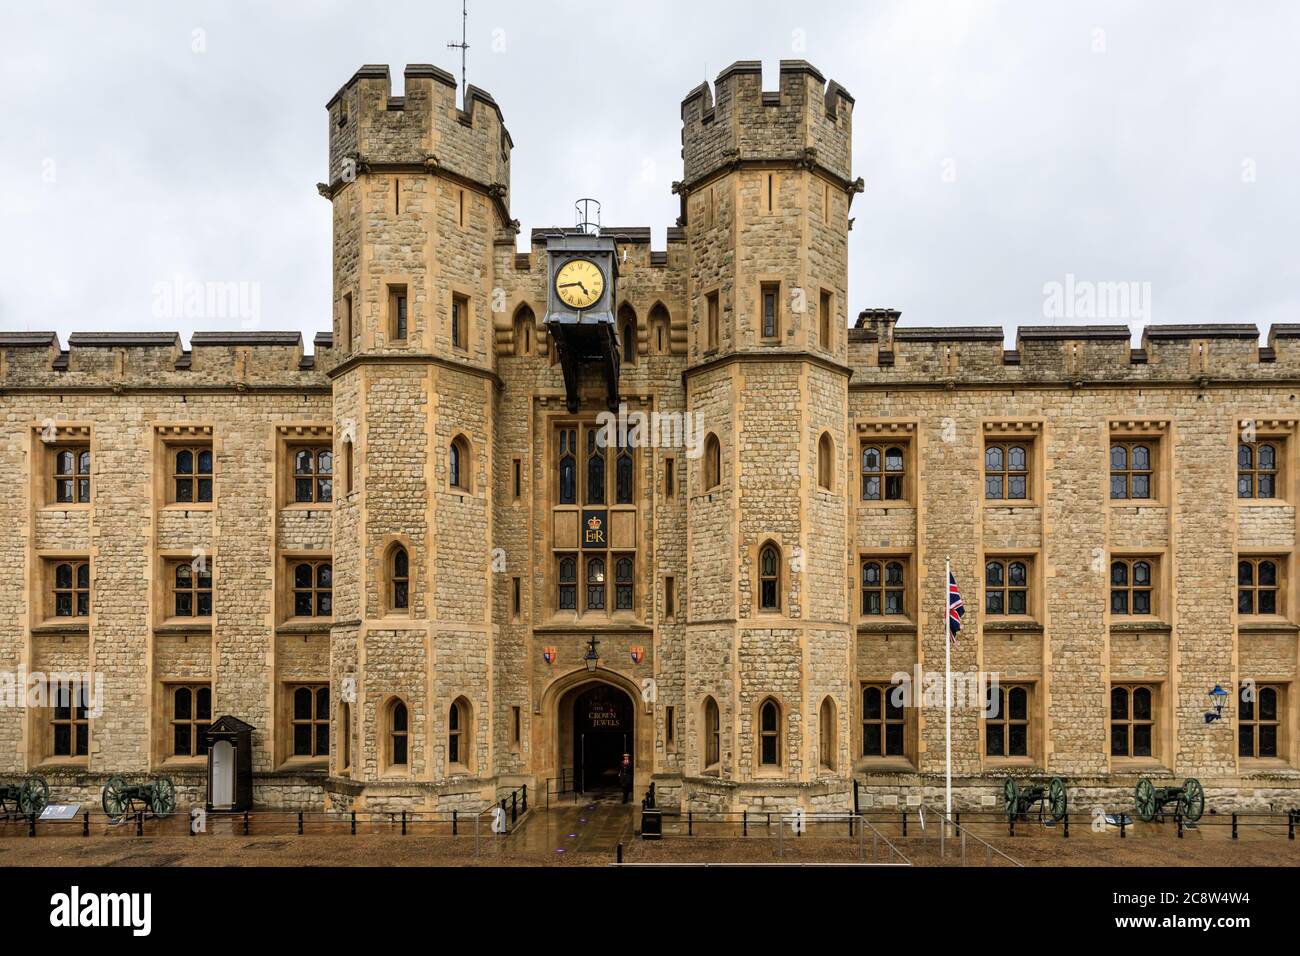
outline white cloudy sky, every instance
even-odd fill
[[[868,188],[853,204],[849,308],[899,307],[905,324],[1044,324],[1044,283],[1066,279],[1150,282],[1155,322],[1300,321],[1300,53],[1300,4],[1251,0],[1143,2],[716,2],[660,0],[651,3],[470,0],[469,78],[499,100],[516,145],[511,209],[525,229],[572,221],[572,198],[600,197],[607,224],[652,226],[658,247],[679,209],[669,183],[680,176],[679,103],[689,89],[736,59],[762,59],[769,89],[780,58],[805,57],[855,95],[854,166]],[[300,329],[309,340],[329,319],[329,206],[313,188],[325,171],[326,101],[361,63],[389,63],[398,82],[406,62],[433,62],[458,73],[459,1],[272,3],[166,2],[21,4],[7,8],[0,34],[0,329],[113,330],[238,328],[238,323],[154,316],[156,285],[179,278],[256,284],[262,329]],[[586,139],[557,137],[552,123],[576,87],[605,118]]]

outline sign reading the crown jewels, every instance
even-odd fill
[[[607,534],[608,511],[604,509],[598,510],[583,510],[581,527],[582,545],[583,549],[604,549],[608,547]]]

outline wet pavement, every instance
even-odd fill
[[[512,854],[547,854],[562,856],[590,853],[614,855],[618,843],[629,844],[633,838],[635,802],[623,803],[621,792],[579,795],[576,803],[558,804],[553,802],[548,810],[544,807],[536,808],[511,836],[507,853]]]

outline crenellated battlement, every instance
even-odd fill
[[[457,103],[457,84],[454,75],[432,64],[410,64],[404,70],[404,95],[394,97],[388,66],[371,64],[361,67],[327,104],[329,131],[329,178],[323,187],[331,192],[339,188],[356,172],[410,169],[442,170],[497,193],[505,203],[510,180],[510,155],[513,145],[497,103],[490,94],[470,84],[465,91],[463,109]]]
[[[210,390],[324,390],[329,387],[324,371],[332,344],[329,333],[316,334],[314,355],[305,355],[301,335],[296,332],[201,332],[193,334],[189,349],[185,349],[178,332],[83,332],[70,334],[67,349],[61,349],[55,332],[0,333],[0,391],[73,391],[91,389],[166,391]]]
[[[693,89],[681,103],[684,183],[690,186],[724,167],[745,162],[796,164],[819,167],[847,182],[851,174],[852,96],[833,80],[829,84],[818,70],[804,60],[782,60],[779,85],[776,91],[763,91],[760,61],[737,61],[718,74],[711,90],[707,82]]]
[[[1270,329],[1265,345],[1259,345],[1259,329],[1251,323],[1145,326],[1138,348],[1131,347],[1131,329],[1124,324],[1073,326],[1026,326],[1016,329],[1013,348],[1005,348],[1002,327],[897,328],[899,313],[891,309],[863,310],[849,336],[854,388],[971,384],[1012,387],[1032,383],[1078,387],[1093,383],[1169,383],[1241,381],[1293,381],[1300,378],[1300,325],[1275,325]]]

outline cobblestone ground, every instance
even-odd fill
[[[217,826],[201,836],[186,837],[182,824],[138,837],[132,824],[81,836],[81,826],[54,827],[32,839],[17,825],[0,826],[0,866],[36,866],[598,866],[614,864],[620,842],[625,864],[724,864],[911,863],[918,866],[963,866],[962,840],[950,836],[941,850],[935,829],[920,833],[914,823],[905,838],[897,824],[882,824],[849,837],[845,825],[814,827],[802,837],[753,824],[745,837],[740,828],[698,825],[692,837],[680,820],[670,820],[665,840],[644,842],[634,835],[634,807],[608,797],[535,810],[508,836],[494,835],[485,827],[462,826],[457,836],[424,832],[413,826],[406,837],[399,830],[363,828],[353,837],[344,826],[310,828],[300,837],[293,825],[244,836],[238,825]],[[1180,839],[1173,824],[1134,826],[1122,840],[1114,829],[1100,833],[1076,826],[1066,839],[1061,828],[1024,823],[1011,838],[1003,825],[988,820],[967,827],[965,866],[1101,866],[1300,866],[1300,840],[1288,840],[1285,827],[1243,828],[1233,841],[1230,826],[1207,820]],[[263,821],[259,827],[269,829],[275,821]]]

